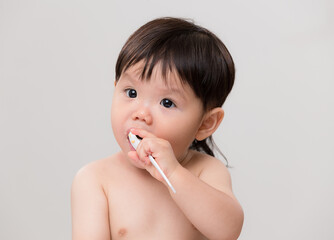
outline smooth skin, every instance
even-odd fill
[[[206,239],[237,239],[241,231],[243,220],[243,211],[232,191],[230,175],[224,164],[216,158],[188,149],[193,139],[202,140],[213,134],[220,124],[224,116],[224,111],[220,108],[204,111],[201,101],[187,84],[182,83],[176,74],[169,72],[166,81],[162,77],[160,65],[155,67],[150,80],[140,80],[140,74],[143,64],[138,63],[124,72],[116,85],[113,98],[111,119],[114,135],[121,149],[117,154],[91,163],[83,167],[75,176],[72,187],[72,227],[74,240],[95,239],[103,240],[118,239],[179,239],[183,240]],[[172,192],[159,173],[148,159],[149,154],[153,156],[176,190],[176,194]],[[129,131],[143,138],[135,152],[128,140]]]

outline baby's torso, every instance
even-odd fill
[[[104,172],[108,173],[104,178],[103,186],[108,200],[109,210],[109,216],[111,235],[111,239],[143,239],[147,240],[151,239],[168,240],[172,239],[187,240],[205,239],[202,235],[188,220],[175,203],[171,197],[167,187],[153,178],[144,170],[139,170],[134,168],[117,160],[112,159],[110,165],[110,169]]]

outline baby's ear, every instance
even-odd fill
[[[196,140],[200,141],[212,135],[216,130],[218,128],[224,117],[224,111],[220,106],[209,111],[204,115],[202,123],[196,135]]]

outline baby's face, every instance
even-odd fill
[[[115,88],[112,104],[111,119],[114,135],[123,152],[127,153],[131,148],[127,137],[131,128],[137,128],[146,130],[158,137],[169,141],[172,146],[176,158],[180,161],[186,156],[189,147],[194,139],[203,119],[204,113],[201,100],[197,97],[189,85],[181,83],[180,79],[175,74],[171,73],[167,75],[167,82],[163,79],[159,65],[154,68],[151,78],[148,81],[139,79],[143,64],[139,63],[130,68],[122,74]]]

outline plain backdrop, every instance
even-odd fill
[[[216,143],[229,160],[234,192],[245,210],[245,221],[240,240],[321,239],[334,239],[334,176],[334,96],[334,3],[330,0],[293,0],[213,1],[147,0],[135,1],[95,0],[0,0],[0,239],[58,240],[71,238],[70,190],[73,177],[80,168],[89,162],[106,157],[119,151],[110,126],[110,109],[113,90],[114,68],[119,51],[131,33],[143,24],[156,17],[169,16],[189,18],[217,34],[227,46],[235,61],[237,71],[235,86],[224,107],[225,115],[223,123],[214,136]]]

